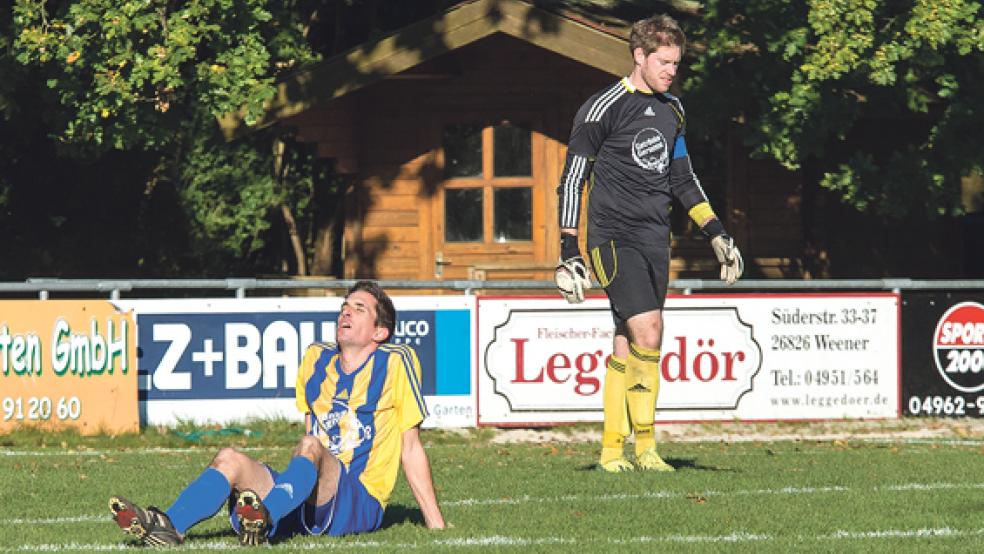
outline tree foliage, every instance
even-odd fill
[[[90,165],[117,152],[130,153],[145,163],[117,168],[156,205],[118,206],[122,210],[137,209],[142,220],[153,219],[148,210],[169,211],[178,221],[172,222],[170,244],[161,244],[158,230],[134,221],[132,228],[145,245],[158,249],[114,262],[132,268],[116,272],[195,273],[260,270],[258,256],[271,236],[280,205],[291,197],[291,207],[304,219],[315,175],[295,170],[289,183],[275,180],[269,132],[227,145],[216,132],[215,116],[244,107],[248,118],[259,116],[280,74],[321,59],[306,39],[312,8],[303,1],[273,2],[262,0],[199,0],[191,3],[162,0],[80,0],[68,1],[16,0],[9,15],[10,42],[6,62],[24,81],[21,89],[0,89],[0,98],[9,98],[22,113],[8,114],[7,127],[20,127],[41,113],[40,124],[27,134],[39,142],[50,141],[63,164]],[[291,161],[305,167],[313,162],[298,149]],[[99,195],[102,184],[97,180],[78,183]],[[22,181],[6,188],[28,186]]]
[[[112,275],[224,275],[239,271],[251,274],[301,270],[304,251],[284,256],[285,235],[314,237],[315,197],[331,199],[330,189],[337,186],[309,151],[278,131],[263,131],[229,144],[218,135],[215,116],[243,109],[248,122],[258,117],[281,76],[446,7],[452,0],[393,1],[389,0],[194,0],[17,0],[0,7],[0,129],[0,229],[19,262],[0,269],[5,278],[39,274],[71,276],[93,269]],[[90,220],[90,212],[108,205],[115,214],[111,228],[118,246],[99,251],[104,259],[74,264],[58,263],[60,251],[82,252],[77,242],[85,235],[91,243],[110,244],[114,238],[75,228]],[[288,146],[279,161],[273,150],[277,142]],[[122,182],[130,182],[129,194],[118,194]]]
[[[974,139],[984,120],[978,100],[984,96],[984,21],[980,3],[968,0],[814,0],[790,3],[783,0],[709,0],[703,4],[702,17],[690,34],[701,48],[686,85],[693,98],[708,110],[707,129],[736,122],[746,143],[759,155],[771,157],[793,170],[812,164],[825,187],[859,210],[895,217],[923,208],[933,214],[960,214],[960,178],[984,169],[984,144]]]
[[[194,2],[93,0],[50,2],[42,0],[17,0],[14,5],[15,51],[17,61],[44,72],[48,89],[63,108],[64,127],[55,130],[63,143],[88,147],[163,149],[185,138],[190,124],[206,115],[215,116],[244,107],[249,119],[261,114],[263,102],[272,96],[274,81],[279,71],[317,58],[301,37],[303,26],[295,4],[285,4],[277,15],[294,19],[277,20],[265,0],[199,0]]]
[[[193,240],[204,245],[215,260],[226,264],[225,258],[255,260],[262,257],[267,238],[276,221],[270,211],[281,206],[290,206],[294,213],[309,218],[315,184],[326,182],[325,169],[305,147],[271,131],[262,131],[232,144],[226,144],[216,136],[205,134],[195,137],[189,154],[180,168],[180,198],[190,220],[200,222],[193,231]],[[275,139],[289,141],[284,162],[290,169],[286,180],[280,178],[272,169],[271,149]]]

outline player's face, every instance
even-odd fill
[[[338,318],[336,336],[339,345],[358,347],[363,347],[373,342],[383,341],[387,332],[385,328],[376,326],[377,314],[377,301],[370,293],[361,290],[354,292],[347,297],[343,303]]]
[[[653,92],[664,93],[668,91],[674,79],[682,57],[682,52],[680,46],[662,46],[648,55],[643,56],[641,49],[637,49],[635,58],[640,67],[640,73],[643,80]]]

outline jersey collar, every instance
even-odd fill
[[[652,92],[646,92],[640,89],[633,85],[629,77],[630,76],[624,76],[621,81],[624,88],[630,93],[636,93],[641,94],[647,96],[653,96],[656,94]]]
[[[360,366],[350,373],[345,373],[342,368],[341,353],[339,352],[336,356],[336,370],[341,378],[353,378],[361,372],[374,358],[375,352],[369,355],[367,359],[363,361]]]

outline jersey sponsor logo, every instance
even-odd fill
[[[638,132],[632,140],[632,158],[639,166],[646,170],[655,171],[660,174],[665,173],[669,164],[669,150],[667,142],[661,132],[654,128],[645,128]]]
[[[984,305],[974,302],[961,302],[951,307],[942,315],[935,330],[933,343],[934,359],[939,373],[950,386],[957,390],[970,393],[984,390]]]
[[[319,426],[315,433],[326,447],[333,455],[338,456],[345,452],[355,450],[364,442],[372,439],[372,429],[364,424],[359,420],[355,411],[350,409],[347,403],[333,400],[331,411],[326,414],[318,416]]]
[[[647,107],[644,113],[647,116],[656,116],[655,112],[651,106],[647,106]]]

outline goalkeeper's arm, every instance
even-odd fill
[[[714,213],[707,201],[696,204],[689,211],[690,218],[700,227],[702,233],[710,239],[712,248],[721,267],[720,277],[730,285],[735,283],[742,275],[744,267],[743,258],[732,237],[727,234],[721,221]]]

